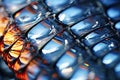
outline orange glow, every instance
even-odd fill
[[[24,41],[19,39],[13,46],[11,49],[13,50],[17,50],[21,51],[23,47],[24,43]]]
[[[9,46],[15,42],[20,36],[18,36],[22,33],[20,31],[16,26],[12,25],[10,27],[4,36],[4,41],[3,39],[4,43],[5,44]]]
[[[5,60],[6,58],[7,63],[11,63],[19,56],[16,54],[20,53],[16,51],[11,52],[15,54],[11,56],[12,55],[7,54]]]
[[[31,48],[29,43],[23,43],[26,44],[23,48],[21,52],[20,53],[19,52],[17,56],[17,52],[16,55],[14,52],[13,54],[15,55],[12,55],[19,58],[18,59],[15,63],[14,65],[13,63],[13,68],[12,66],[13,70],[17,71],[25,67],[26,66],[27,66],[34,56],[30,54],[34,53],[30,50]],[[22,48],[21,46],[20,49]],[[34,51],[34,50],[33,49],[33,51]],[[18,56],[19,56],[20,57],[18,57]]]
[[[17,60],[15,64],[13,64],[11,68],[15,71],[18,71],[24,67],[25,65],[19,62],[21,61]]]
[[[74,58],[76,56],[74,54],[69,51],[68,51],[65,53]]]
[[[0,36],[2,36],[8,23],[9,21],[5,16],[4,18],[0,18]]]
[[[28,72],[27,74],[28,69],[27,64],[28,66],[30,62],[31,67],[30,65],[31,69],[33,68],[37,68],[38,67],[39,69],[38,64],[35,60],[33,60],[31,59],[35,56],[33,55],[35,52],[35,50],[33,46],[31,46],[31,44],[23,39],[22,40],[21,34],[21,30],[14,24],[9,24],[9,19],[3,15],[5,15],[5,14],[0,12],[0,39],[1,37],[0,46],[0,56],[1,54],[3,58],[6,62],[9,68],[11,68],[15,73],[17,78],[19,78],[21,80],[29,80],[28,77]],[[31,13],[35,13],[31,7],[29,7],[25,9],[28,9],[26,10],[33,12]],[[24,71],[19,73],[19,70],[25,68],[23,67],[27,67]],[[15,18],[16,17],[20,15],[20,10],[19,12],[15,14]]]
[[[20,80],[29,80],[28,77],[26,70],[25,71],[20,73],[16,73],[16,77]]]
[[[58,76],[57,73],[53,73],[52,77],[55,78],[59,77]]]
[[[18,11],[15,15],[15,18],[19,16],[21,12],[20,10],[19,13]]]
[[[34,14],[36,14],[35,10],[29,6],[27,6],[26,9],[27,10],[31,13]]]
[[[51,28],[52,27],[45,22],[44,21],[40,22],[40,23],[47,28]]]
[[[20,57],[20,62],[24,64],[25,65],[27,65],[30,61],[31,57]]]
[[[82,65],[78,66],[82,69],[88,70],[86,69],[89,69],[85,66]]]
[[[54,42],[60,45],[61,45],[63,44],[59,41],[55,39],[52,39]]]
[[[30,71],[33,71],[35,69],[39,68],[39,64],[38,61],[34,60],[31,61],[30,64],[26,67],[25,71],[21,73],[16,73],[17,78],[19,78],[20,80],[29,80],[29,78],[28,78],[28,72],[34,73]],[[40,60],[40,59],[37,59],[37,60]],[[19,67],[19,66],[18,66]],[[33,70],[32,70],[33,69]]]
[[[1,11],[0,12],[0,36],[2,36],[5,30],[5,29],[8,24],[9,20],[7,16],[7,13],[6,13],[4,8],[2,7],[0,7]]]
[[[24,64],[28,64],[31,59],[32,55],[31,57],[31,54],[29,50],[30,49],[30,45],[28,44],[21,54],[19,60],[20,58],[20,62]]]

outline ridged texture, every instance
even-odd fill
[[[35,0],[22,0],[18,1],[14,0],[8,1],[10,0],[1,0],[0,17],[0,53],[3,59],[11,70],[14,72],[17,78],[21,80],[115,80],[120,79],[120,57],[119,42],[120,44],[119,37],[119,28],[120,13],[119,9],[120,9],[119,5],[114,5],[119,3],[119,1],[107,3],[102,0],[98,1],[94,0],[40,0],[33,1]],[[113,12],[110,12],[116,10],[114,14],[110,14]]]

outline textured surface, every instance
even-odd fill
[[[13,79],[15,74],[16,78],[22,80],[115,80],[120,79],[120,48],[119,50],[120,42],[119,37],[120,27],[119,23],[120,19],[120,11],[119,0],[109,1],[99,0],[58,0],[60,1],[54,0],[10,0],[12,1],[6,0],[1,0],[0,17],[0,54],[2,58],[13,72],[9,71],[4,73],[9,76],[8,80]],[[1,72],[5,69],[1,65]],[[9,68],[1,62],[2,65],[6,66],[6,70]],[[14,75],[8,75],[9,73]]]

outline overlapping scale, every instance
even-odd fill
[[[28,42],[25,44],[25,48],[21,51],[21,55],[20,53],[18,60],[12,65],[12,68],[16,71],[18,71],[24,68],[25,67],[27,67],[25,66],[29,64],[29,63],[34,57],[35,56],[37,55],[37,52],[35,48]]]
[[[56,66],[58,73],[60,76],[66,79],[68,79],[72,76],[76,66],[77,66],[78,63],[82,63],[83,61],[83,56],[80,56],[84,54],[87,55],[85,54],[83,49],[77,46],[75,49],[75,47],[71,48],[65,52],[63,56],[57,61]]]
[[[117,22],[114,27],[115,27],[115,28],[119,33],[120,31],[120,22]]]
[[[108,67],[114,67],[114,66],[119,59],[119,53],[111,52],[106,55],[105,56],[102,61],[103,63],[104,64]]]
[[[84,37],[83,42],[88,46],[92,46],[98,42],[99,42],[105,39],[114,35],[115,34],[110,34],[113,32],[108,28],[102,28],[98,29],[90,33],[86,36]]]
[[[108,52],[113,50],[118,47],[119,43],[118,45],[116,40],[111,38],[112,39],[107,39],[101,42],[100,42],[94,46],[93,45],[92,51],[93,49],[93,54],[96,56],[101,57],[108,53]]]
[[[60,22],[66,25],[71,25],[83,19],[84,19],[89,16],[94,14],[98,14],[94,12],[97,10],[95,9],[94,5],[93,5],[89,3],[88,4],[80,5],[75,5],[68,8],[59,13],[57,17]],[[98,13],[100,13],[99,11]]]
[[[108,9],[107,12],[108,16],[112,19],[116,21],[119,20],[120,20],[120,5],[115,5],[117,6],[114,6]],[[114,14],[113,15],[113,13],[114,13]]]
[[[19,39],[12,47],[8,52],[10,53],[6,53],[2,55],[4,55],[7,56],[3,58],[7,60],[6,61],[9,63],[14,63],[14,61],[18,58],[21,53],[21,51],[24,47],[24,41],[21,39]],[[10,65],[11,64],[9,64],[9,65]]]
[[[35,60],[32,60],[28,66],[24,69],[22,69],[26,71],[21,72],[17,72],[16,75],[19,79],[26,80],[35,80],[33,79],[38,80],[47,80],[52,79],[53,80],[57,80],[57,76],[58,78],[57,74],[52,71],[52,69],[51,69],[45,65],[41,63],[41,58],[38,56],[33,59]]]
[[[49,10],[53,12],[54,13],[56,13],[64,9],[69,6],[74,2],[76,1],[74,0],[58,0],[60,1],[52,0],[46,0],[44,1],[47,6],[48,6]]]
[[[71,80],[77,79],[86,80],[88,79],[88,74],[89,72],[87,68],[88,67],[80,66],[80,68],[78,68],[72,77]]]
[[[5,5],[5,9],[6,8],[8,12],[13,13],[22,8],[29,4],[29,3],[33,1],[31,0],[4,0],[2,1],[3,5],[4,7]]]
[[[120,63],[118,63],[115,67],[114,69],[115,73],[118,78],[118,80],[120,79]]]
[[[71,80],[77,80],[75,79],[79,80],[77,79],[86,80],[105,80],[106,79],[104,75],[104,69],[103,71],[99,71],[98,73],[97,69],[101,70],[102,69],[98,67],[94,65],[95,66],[91,66],[92,64],[84,62],[84,63],[81,64],[77,66],[77,67],[73,75],[70,79]]]
[[[16,42],[18,40],[21,34],[21,31],[16,27],[17,26],[13,24],[11,25],[10,26],[6,28],[6,32],[4,34],[2,38],[1,45],[1,50],[4,54],[5,52],[6,51],[15,43],[13,42]]]
[[[72,26],[71,27],[71,31],[76,35],[80,37],[81,37],[90,32],[98,28],[102,27],[106,24],[107,24],[106,18],[100,15],[98,15],[89,17],[88,18],[83,20]],[[103,18],[102,19],[102,17],[103,17]]]
[[[0,37],[4,35],[5,32],[5,28],[6,29],[9,22],[9,18],[6,16],[8,16],[7,13],[6,13],[4,8],[2,7],[0,7]]]
[[[57,35],[45,45],[42,49],[40,53],[42,56],[44,60],[47,60],[45,61],[49,64],[52,64],[58,60],[63,54],[63,53],[73,45],[75,44],[70,45],[70,44],[72,41],[70,37],[71,36],[67,34],[67,36],[64,32],[63,34],[59,35],[61,36]],[[65,37],[68,36],[68,38]],[[54,58],[51,58],[52,57]]]
[[[119,0],[99,0],[106,6],[108,6],[113,5],[120,2]]]
[[[21,30],[26,30],[27,29],[28,30],[29,29],[34,25],[45,17],[45,13],[46,13],[45,9],[43,7],[40,2],[32,2],[31,4],[22,9],[15,13],[14,18],[16,25],[18,25]]]
[[[43,46],[51,39],[59,32],[57,31],[59,30],[55,29],[55,25],[51,23],[47,20],[45,20],[40,22],[32,28],[28,33],[27,36],[28,38],[31,42],[33,44],[39,48],[39,49]]]
[[[118,37],[114,31],[111,22],[106,18],[99,2],[95,1],[91,2],[92,1],[87,1],[80,3],[76,1],[81,2],[81,0],[63,0],[58,1],[52,0],[40,0],[42,1],[26,0],[17,1],[13,0],[11,1],[3,0],[3,4],[7,9],[6,10],[12,14],[9,15],[13,17],[15,24],[10,24],[7,26],[9,20],[5,17],[1,17],[1,31],[0,35],[2,40],[1,42],[0,49],[3,58],[6,62],[9,67],[15,72],[17,78],[24,80],[56,80],[61,79],[80,80],[78,79],[85,80],[105,80],[110,78],[105,78],[105,74],[104,68],[114,68],[114,72],[119,79],[119,54],[109,53],[119,47],[119,41]],[[112,7],[110,9],[114,10],[118,9],[117,13],[111,17],[111,11],[108,15],[113,21],[117,22],[119,20],[119,4],[116,8]],[[108,3],[110,5],[117,2],[115,1]],[[20,8],[16,8],[17,5],[21,5]],[[95,68],[97,64],[101,68]],[[97,56],[97,59],[94,59],[93,56]],[[118,30],[120,27],[114,27]],[[8,4],[9,1],[12,4]],[[2,24],[3,21],[6,24]],[[105,1],[105,5],[107,5],[106,3]],[[112,55],[112,59],[110,58]],[[23,8],[20,10],[18,9]],[[10,15],[13,14],[15,15]]]

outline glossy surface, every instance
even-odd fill
[[[10,11],[10,12],[14,12],[20,9],[19,8],[20,8],[29,2],[27,0],[3,0],[3,4],[9,12]],[[20,7],[18,8],[18,7]]]
[[[87,68],[84,68],[84,65],[82,68],[82,66],[78,68],[70,80],[80,80],[78,79],[83,80],[87,80],[88,78],[88,74],[89,72]]]
[[[63,9],[64,9],[74,2],[76,0],[45,0],[45,2],[51,12],[52,11],[54,13],[61,11]]]
[[[115,71],[116,76],[120,79],[120,63],[118,63],[114,69]]]
[[[115,36],[105,39],[105,38],[112,34],[116,34],[116,32],[114,33],[110,32],[106,28],[104,31],[103,27],[105,27],[106,23],[110,25],[106,27],[111,29],[111,23],[112,22],[107,19],[105,21],[104,11],[103,13],[102,10],[99,10],[100,7],[104,7],[100,3],[95,0],[75,0],[75,4],[71,5],[71,4],[73,0],[58,0],[60,1],[53,0],[36,0],[41,2],[46,2],[47,6],[41,3],[37,5],[34,1],[31,5],[26,7],[18,12],[14,15],[14,21],[15,19],[17,25],[22,29],[26,27],[26,25],[28,25],[33,26],[28,29],[28,33],[24,34],[24,31],[21,31],[21,36],[16,38],[22,38],[22,42],[18,40],[18,42],[15,42],[17,33],[13,34],[7,34],[7,37],[1,42],[0,46],[0,48],[2,43],[10,43],[4,45],[5,48],[9,46],[9,44],[10,44],[10,51],[8,48],[8,51],[0,51],[3,53],[5,52],[5,55],[2,55],[2,56],[8,65],[15,73],[18,78],[22,78],[19,80],[57,80],[55,79],[50,79],[53,77],[57,77],[58,80],[64,80],[63,77],[72,80],[111,80],[109,79],[103,79],[104,76],[108,77],[109,73],[106,71],[105,66],[101,64],[103,57],[96,60],[93,59],[94,55],[92,55],[92,53],[100,57],[106,54],[106,55],[103,61],[105,65],[113,65],[113,62],[116,61],[116,57],[113,55],[109,55],[108,52],[116,48],[119,43],[114,40],[110,40]],[[52,28],[55,27],[61,31],[50,38],[49,36],[51,33]],[[11,28],[9,27],[7,31],[8,32],[15,32],[14,28],[17,29],[18,27],[17,28],[13,27]],[[78,52],[76,48],[66,52],[66,50],[73,48],[73,44],[75,47],[79,45]],[[35,44],[40,42],[45,44],[40,48],[35,48],[41,46],[41,45],[37,45]],[[49,16],[49,11],[44,13],[44,9],[48,11],[47,7],[52,12]],[[60,9],[60,13],[56,14],[52,13],[55,11],[55,12],[59,11]],[[86,63],[85,63],[86,61],[94,64],[91,65]],[[46,20],[47,17],[48,21],[48,22],[44,22],[43,19]],[[81,2],[82,1],[86,1],[82,3],[77,3],[77,1]],[[102,70],[103,71],[103,75],[99,74]],[[87,40],[83,43],[81,39]],[[39,56],[39,60],[35,61],[36,57],[38,58]],[[53,23],[52,27],[49,23],[49,22]],[[61,28],[61,26],[65,28],[63,31]],[[100,69],[95,67],[96,65],[102,69]],[[102,13],[98,15],[99,11],[101,11]],[[38,23],[38,25],[34,26],[32,25]],[[110,59],[111,56],[114,56],[113,59]],[[85,45],[92,46],[94,47],[88,47]],[[14,43],[15,44],[11,47],[12,43]],[[45,14],[45,18],[40,18],[44,16]],[[64,24],[68,25],[70,25],[66,27]],[[98,79],[100,78],[98,76],[102,77],[102,79]],[[71,27],[72,23],[73,24],[75,25]],[[63,10],[62,11],[63,8],[67,8]],[[6,56],[9,54],[11,56]],[[73,5],[76,5],[75,8]],[[88,15],[90,16],[92,17],[88,17]],[[13,37],[10,35],[14,35]],[[47,67],[43,66],[47,65]],[[55,72],[55,74],[51,73]],[[78,23],[76,22],[81,21]],[[65,35],[62,34],[64,33]],[[84,65],[86,66],[81,66]]]
[[[39,23],[32,28],[28,33],[28,35],[27,35],[29,40],[34,44],[39,44],[40,41],[45,38],[49,36],[51,31],[51,25],[46,22],[48,21],[43,21]]]
[[[3,0],[4,3],[9,5],[14,4],[15,5],[24,3],[28,0]]]
[[[104,63],[102,64],[106,64],[104,65],[108,67],[113,67],[115,65],[116,61],[120,60],[119,59],[119,53],[110,52],[112,53],[108,53],[107,56],[106,54],[102,61]]]
[[[38,20],[38,22],[40,18],[41,19],[44,12],[44,10],[40,4],[38,3],[31,3],[30,5],[24,8],[15,14],[14,17],[16,23],[19,27],[24,25],[27,25]],[[22,28],[23,28],[24,27],[22,27]]]
[[[74,66],[77,60],[77,58],[75,54],[69,51],[68,51],[59,59],[61,60],[58,60],[57,64],[56,62],[56,66],[58,70],[58,71],[62,77],[67,78],[67,79],[70,78],[70,77],[74,70],[72,66]]]
[[[93,53],[94,55],[99,57],[103,56],[108,52],[116,48],[117,46],[117,44],[115,40],[113,39],[109,40],[105,40],[97,44],[93,47],[93,51],[95,51]]]
[[[48,42],[42,50],[42,53],[39,54],[42,54],[42,58],[46,60],[48,64],[49,63],[54,63],[56,60],[57,62],[57,60],[65,51],[65,49],[64,42],[62,42],[56,39],[53,39],[49,42]]]
[[[75,6],[71,7],[65,10],[58,15],[59,22],[60,21],[63,23],[69,25],[67,24],[72,24],[76,22],[80,19],[83,14],[83,9],[81,9]]]
[[[103,28],[96,30],[90,33],[83,39],[84,43],[88,46],[91,46],[102,40],[105,40],[103,39],[107,38],[112,35],[110,30],[106,28]]]
[[[105,6],[109,6],[117,3],[120,2],[120,0],[100,0]]]
[[[120,32],[120,22],[117,22],[115,25],[115,29],[119,32]]]
[[[27,69],[28,75],[29,80],[31,80],[35,79],[37,75],[38,75],[41,70],[38,65],[34,63],[35,64],[30,64]]]
[[[108,16],[112,19],[116,21],[116,20],[120,20],[120,5],[115,5],[117,6],[114,6],[108,9],[107,12]]]
[[[71,27],[71,31],[76,35],[81,37],[82,36],[91,31],[95,29],[103,26],[106,22],[104,18],[101,17],[103,16],[92,16],[84,20],[79,22],[79,23],[76,24]]]

